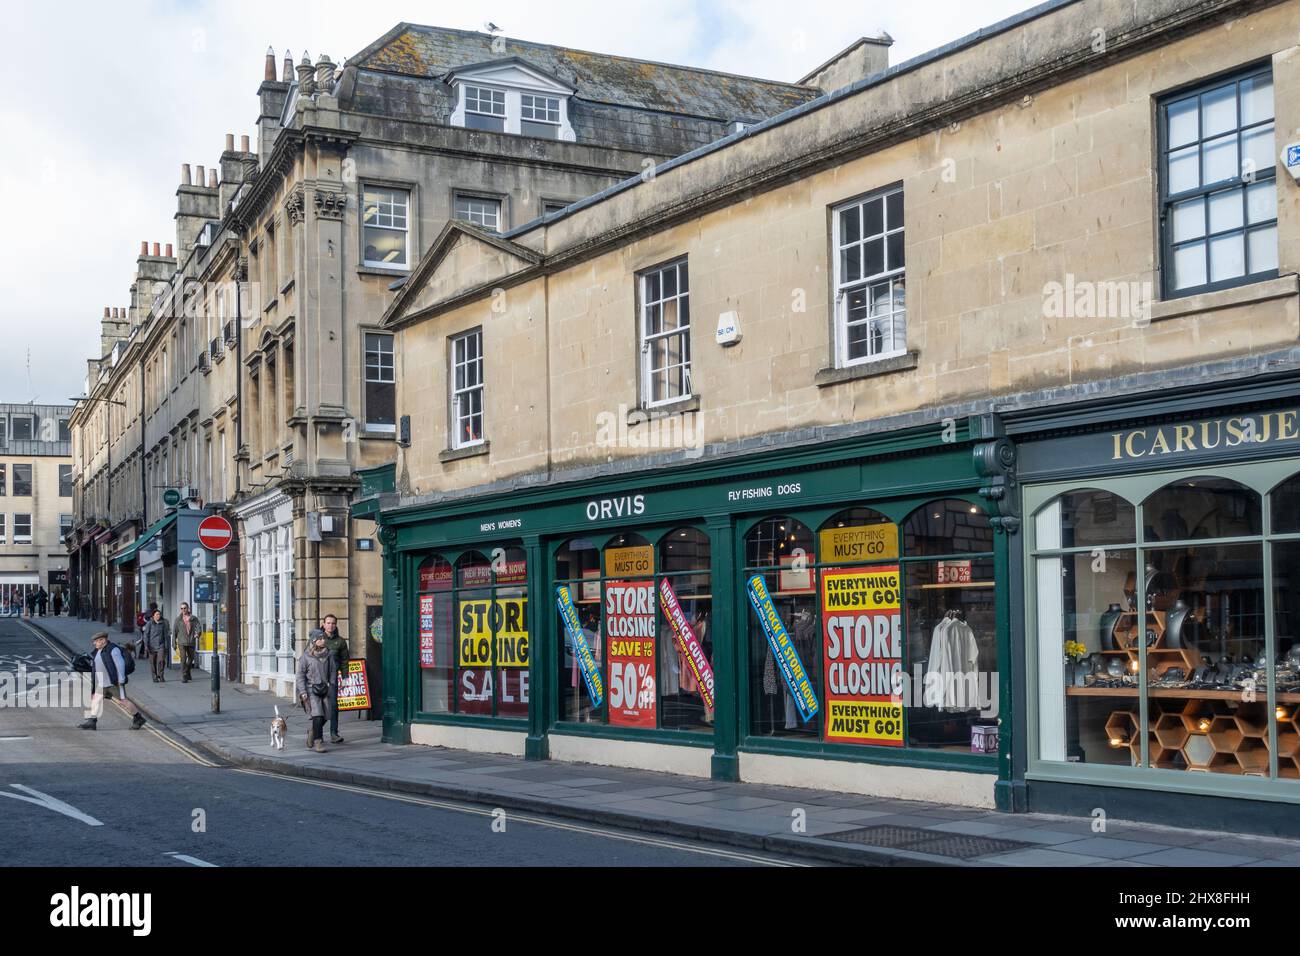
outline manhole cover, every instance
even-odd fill
[[[891,825],[880,825],[823,835],[822,839],[884,848],[899,849],[966,860],[986,855],[1027,848],[1030,844],[1011,840],[957,833],[943,833],[922,828]]]

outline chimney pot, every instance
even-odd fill
[[[110,307],[104,307],[104,318],[106,319],[110,318],[111,312]]]
[[[291,83],[294,78],[294,65],[292,57],[287,47],[286,48],[282,70],[282,82]]]
[[[227,133],[225,139],[225,152],[234,152],[234,133]]]
[[[148,241],[141,241],[140,256],[148,256]]]
[[[209,188],[215,189],[219,187],[218,173],[215,168],[209,171],[209,179],[208,184]]]
[[[152,248],[152,255],[157,258],[160,254],[160,245],[158,242],[154,242]]]
[[[242,153],[250,153],[250,140],[248,135],[241,135],[240,144],[240,149]]]
[[[206,181],[206,174],[205,167],[201,165],[196,165],[195,185],[201,187],[205,185]]]
[[[275,52],[273,48],[268,47],[265,63],[264,72],[264,81],[273,82],[276,80],[275,66]]]
[[[181,181],[182,185],[192,185],[191,170],[191,165],[187,163],[182,165],[181,170]]]
[[[173,243],[166,243],[166,258],[174,258]]]

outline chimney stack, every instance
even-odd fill
[[[302,59],[297,68],[299,91],[299,96],[310,96],[314,91],[313,75],[314,73],[309,54],[305,51]]]
[[[332,92],[334,84],[335,69],[327,54],[322,54],[318,60],[315,77],[317,89],[321,92],[328,94]]]
[[[181,185],[185,185],[187,186],[192,184],[191,171],[191,165],[187,163],[182,165],[181,170]]]
[[[264,74],[264,81],[271,82],[276,82],[276,60],[274,48],[268,47],[265,63]]]

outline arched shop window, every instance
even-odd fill
[[[1278,776],[1300,777],[1292,752],[1300,752],[1294,709],[1300,702],[1300,658],[1291,659],[1295,623],[1299,620],[1300,554],[1286,515],[1295,511],[1294,485],[1285,482],[1270,495],[1273,526],[1274,623],[1267,619],[1264,562],[1264,500],[1256,490],[1220,474],[1172,479],[1134,506],[1121,498],[1114,513],[1135,515],[1124,536],[1119,528],[1100,545],[1064,533],[1072,504],[1087,495],[1103,502],[1109,493],[1104,490],[1071,491],[1051,499],[1036,512],[1033,523],[1039,710],[1038,760],[1124,766],[1242,776],[1270,776],[1269,725],[1276,722],[1279,748]],[[1276,665],[1276,714],[1268,706],[1269,659]]]
[[[563,638],[559,648],[560,719],[630,728],[711,731],[714,711],[712,664],[710,561],[708,537],[696,528],[683,527],[658,536],[658,543],[639,533],[616,534],[601,546],[588,539],[571,539],[557,553],[556,581],[560,589],[559,632]]]
[[[418,571],[418,654],[422,693],[422,712],[437,714],[454,712],[451,693],[454,681],[455,637],[455,620],[453,594],[453,568],[443,556],[436,554],[428,557],[420,564]]]
[[[750,607],[747,615],[749,642],[750,729],[752,735],[819,739],[822,727],[822,670],[816,575],[816,545],[810,528],[789,517],[765,518],[746,534],[744,582]],[[794,656],[785,655],[787,663],[798,662],[792,671],[782,667],[781,658],[773,648],[774,640],[779,647],[788,644]]]
[[[439,554],[426,559],[420,570],[420,656],[425,712],[493,717],[526,718],[528,713],[530,636],[527,627],[527,571],[525,551],[515,546],[463,553],[451,565]]]
[[[902,524],[905,600],[904,615],[906,635],[904,651],[908,685],[907,746],[969,753],[982,728],[994,724],[998,700],[999,672],[992,527],[983,508],[962,499],[933,501],[915,510]]]

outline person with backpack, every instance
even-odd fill
[[[116,698],[127,712],[133,715],[131,729],[139,730],[147,723],[136,706],[127,698],[126,687],[130,675],[134,670],[134,658],[128,653],[124,654],[119,647],[111,643],[107,631],[94,634],[91,641],[94,653],[91,671],[93,678],[91,705],[85,715],[85,719],[78,727],[85,730],[97,730],[98,719],[102,713],[104,700]]]

